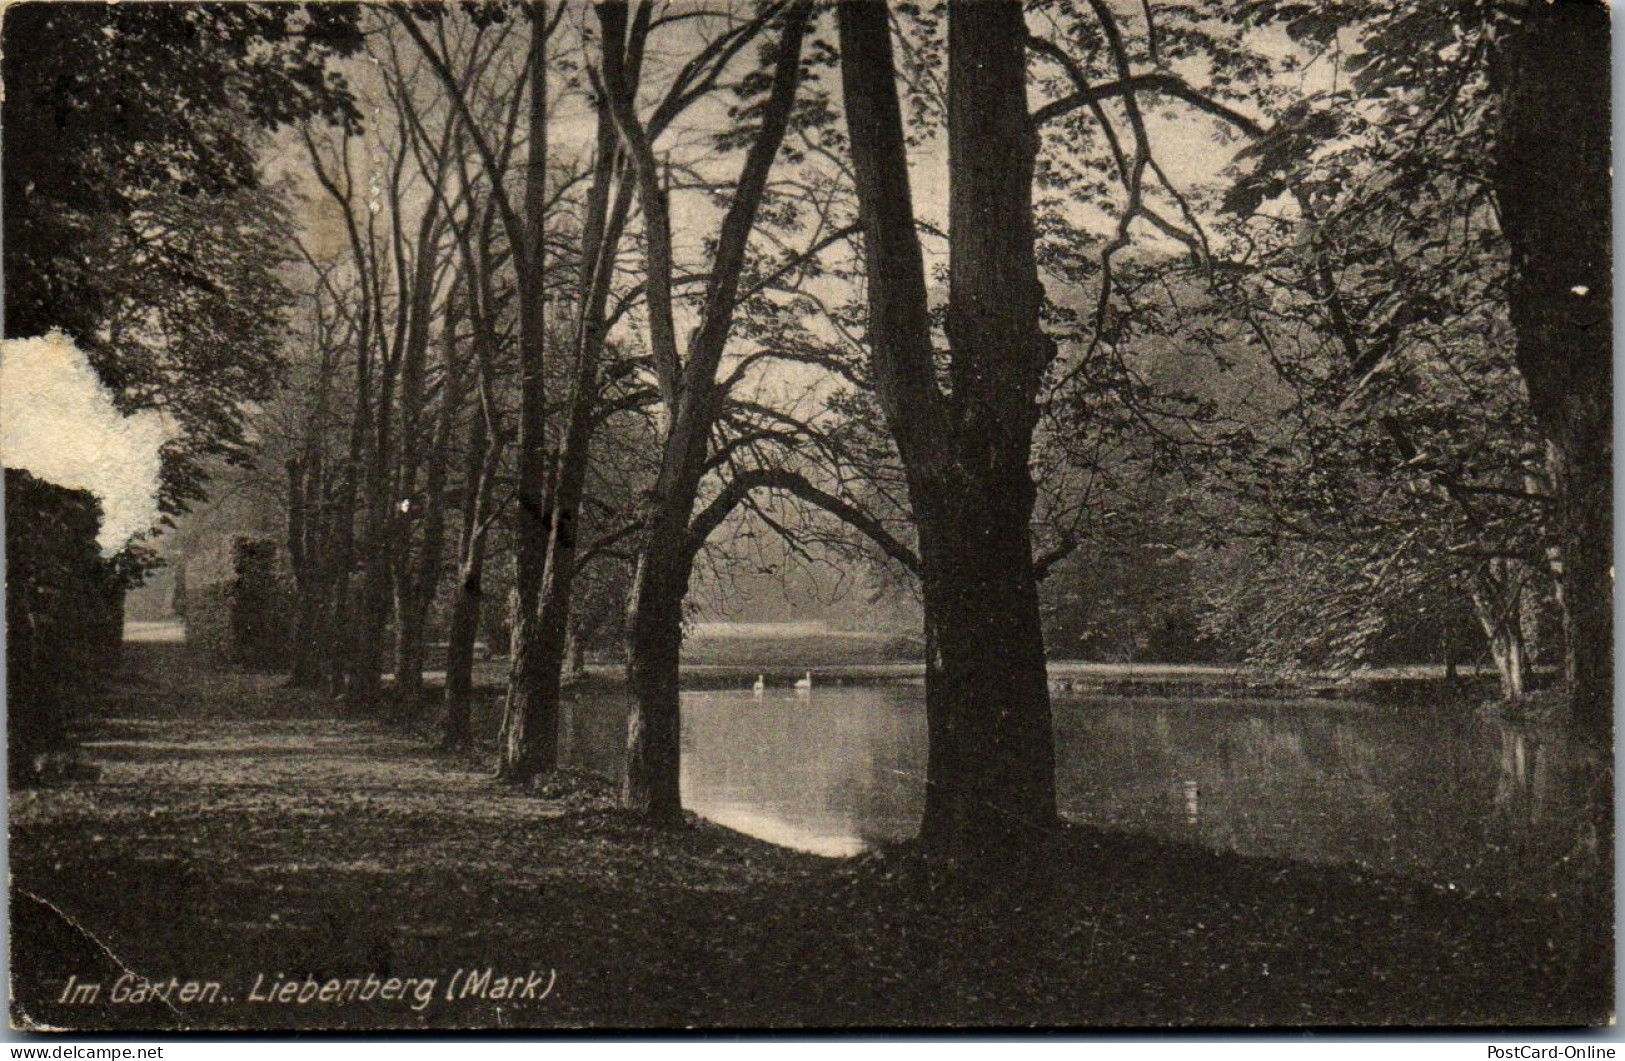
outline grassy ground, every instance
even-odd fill
[[[974,1025],[1573,1024],[1605,1021],[1611,1009],[1611,906],[1471,900],[1347,871],[1227,856],[1130,837],[1068,828],[1032,872],[976,887],[940,875],[906,847],[842,862],[787,852],[710,825],[654,831],[612,809],[605,785],[579,777],[527,794],[496,787],[473,762],[436,754],[396,725],[341,716],[322,698],[279,688],[274,678],[188,675],[176,646],[131,646],[141,671],[94,708],[85,751],[101,778],[12,795],[13,1020],[24,1027],[362,1028]],[[435,978],[430,997],[364,1001],[250,1002],[253,984],[371,978]],[[215,1002],[182,1002],[183,983],[161,998],[113,999],[125,975],[219,983]],[[445,997],[454,973],[495,970],[476,997]],[[61,1002],[68,976],[102,987],[95,1002]],[[512,993],[546,997],[493,997],[498,976],[517,977]]]

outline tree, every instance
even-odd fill
[[[1019,4],[958,2],[949,8],[948,120],[950,185],[949,393],[937,381],[923,260],[913,214],[906,149],[886,9],[878,3],[850,2],[839,6],[842,81],[864,240],[874,380],[906,473],[919,544],[927,634],[927,703],[930,749],[922,839],[931,847],[964,857],[1022,847],[1056,822],[1053,739],[1030,529],[1035,490],[1029,463],[1040,386],[1056,350],[1038,323],[1043,296],[1037,273],[1032,195],[1037,135],[1026,101],[1026,28]]]
[[[318,687],[336,673],[334,609],[340,572],[335,563],[338,538],[350,532],[338,526],[334,511],[341,496],[337,477],[343,466],[328,439],[345,435],[340,374],[346,355],[353,349],[355,320],[339,308],[345,298],[333,288],[333,268],[316,267],[317,284],[306,301],[306,347],[315,354],[316,365],[294,358],[289,389],[295,408],[281,437],[291,438],[284,461],[286,472],[286,547],[296,591],[290,682],[299,687]]]
[[[293,251],[286,214],[262,186],[257,157],[264,132],[294,121],[319,118],[357,129],[360,119],[344,79],[327,64],[360,48],[355,9],[337,4],[243,4],[139,5],[40,3],[9,10],[4,24],[5,310],[7,335],[27,337],[58,327],[74,336],[124,411],[163,408],[181,425],[181,436],[166,448],[160,508],[172,516],[203,497],[207,463],[216,457],[241,464],[252,448],[242,429],[244,405],[268,399],[280,377],[279,324],[288,296],[277,270]]]
[[[683,605],[692,572],[691,519],[706,466],[712,430],[722,409],[717,378],[739,300],[747,246],[775,157],[789,125],[801,73],[801,48],[812,6],[799,0],[784,8],[765,103],[718,233],[702,301],[700,320],[685,349],[679,347],[672,299],[675,280],[668,194],[647,125],[636,112],[630,81],[613,48],[606,52],[602,74],[608,107],[636,178],[648,260],[645,287],[653,366],[666,419],[658,474],[640,513],[637,566],[628,613],[628,676],[635,700],[630,722],[624,797],[628,806],[657,820],[674,821],[681,815],[678,776],[680,747],[679,654],[682,637]],[[625,5],[606,3],[598,9],[606,38],[624,39]]]
[[[514,202],[502,180],[514,141],[511,126],[494,130],[504,135],[498,141],[474,112],[467,85],[454,73],[443,33],[432,43],[418,19],[424,14],[399,6],[392,10],[438,78],[484,170],[506,241],[516,279],[520,392],[517,433],[517,529],[514,536],[516,580],[512,663],[504,719],[535,718],[530,701],[536,697],[546,669],[535,628],[548,542],[546,410],[547,380],[546,216],[548,205],[548,93],[547,44],[566,7],[561,1],[550,14],[544,3],[525,3],[521,9],[530,29],[523,76],[513,92],[511,116],[520,116],[520,100],[525,101],[526,155],[519,203]],[[538,721],[537,732],[556,732],[556,725]]]
[[[397,499],[405,483],[400,473],[414,474],[416,438],[401,439],[416,432],[431,330],[438,311],[444,256],[439,251],[445,222],[441,196],[431,193],[427,207],[414,216],[405,200],[412,151],[407,130],[391,144],[377,211],[364,208],[353,171],[348,136],[339,142],[329,162],[308,128],[302,131],[315,177],[342,218],[356,298],[354,408],[339,519],[341,538],[337,557],[339,597],[334,613],[345,617],[333,628],[348,639],[336,679],[350,707],[369,710],[379,702],[385,633],[404,552],[410,548],[409,525]],[[445,146],[421,175],[434,188],[449,177]],[[359,593],[347,586],[353,567],[359,567]],[[359,515],[358,548],[353,524]]]
[[[1248,7],[1245,19],[1284,26],[1294,40],[1327,53],[1348,51],[1352,78],[1346,86],[1297,103],[1263,145],[1251,175],[1249,197],[1277,195],[1318,165],[1318,152],[1343,135],[1349,122],[1370,122],[1378,128],[1392,184],[1384,200],[1353,203],[1355,211],[1404,208],[1407,188],[1440,173],[1453,175],[1465,196],[1490,194],[1511,260],[1505,299],[1515,336],[1516,361],[1536,421],[1549,447],[1555,568],[1560,579],[1568,684],[1575,720],[1590,735],[1606,742],[1612,734],[1611,430],[1609,308],[1608,144],[1606,136],[1609,23],[1605,6],[1581,0],[1456,7],[1423,3],[1381,4],[1359,0],[1311,11],[1298,4],[1263,0]],[[1361,372],[1380,369],[1388,352],[1378,345]],[[1364,113],[1344,105],[1355,97],[1376,102]]]
[[[1501,107],[1492,179],[1512,260],[1508,297],[1519,368],[1528,387],[1531,408],[1549,443],[1566,648],[1566,675],[1576,722],[1594,738],[1610,743],[1613,732],[1613,497],[1611,187],[1609,122],[1610,16],[1606,5],[1585,0],[1522,4],[1500,57],[1495,79]]]
[[[600,406],[604,381],[600,371],[610,327],[609,308],[622,236],[633,199],[633,185],[618,149],[615,128],[606,103],[598,104],[592,173],[580,235],[574,320],[566,360],[568,376],[564,423],[549,476],[543,567],[531,614],[522,621],[530,625],[525,646],[533,661],[525,697],[510,697],[505,709],[498,752],[498,777],[520,783],[557,768],[560,719],[560,683],[567,648],[573,588],[578,570],[577,545],[585,521],[581,509],[589,473],[593,437],[603,418]],[[632,69],[627,76],[635,86],[648,28],[646,20],[632,30],[632,40],[611,35],[612,25],[605,24],[602,44],[606,65]]]
[[[1251,586],[1217,579],[1215,630],[1229,626],[1260,658],[1340,669],[1363,661],[1396,627],[1425,612],[1444,622],[1460,609],[1446,597],[1458,597],[1476,610],[1509,697],[1522,696],[1527,658],[1536,646],[1525,634],[1546,592],[1542,567],[1550,523],[1546,459],[1516,367],[1506,303],[1507,265],[1491,197],[1453,167],[1394,166],[1383,126],[1349,121],[1337,142],[1320,148],[1315,165],[1294,171],[1286,203],[1278,210],[1259,209],[1258,171],[1238,182],[1228,195],[1245,216],[1220,228],[1228,245],[1249,247],[1247,259],[1227,263],[1207,311],[1191,316],[1207,334],[1221,336],[1227,356],[1263,368],[1249,444],[1213,479],[1232,556],[1219,563]],[[1268,156],[1279,141],[1271,134],[1242,154]]]

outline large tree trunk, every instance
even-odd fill
[[[553,495],[553,506],[557,516],[550,534],[550,543],[537,608],[526,634],[526,649],[534,669],[527,686],[527,695],[521,703],[509,703],[520,717],[505,717],[499,773],[509,780],[521,780],[556,769],[562,671],[566,649],[570,602],[575,574],[575,515],[581,502],[586,459],[586,452],[578,450],[563,467]]]
[[[1609,11],[1606,5],[1585,0],[1530,0],[1523,6],[1521,27],[1509,36],[1497,68],[1502,106],[1494,179],[1504,231],[1513,253],[1509,301],[1519,367],[1551,455],[1560,592],[1566,644],[1565,670],[1575,721],[1592,739],[1611,745],[1613,730],[1612,683],[1612,414]]]
[[[693,561],[689,524],[702,476],[711,416],[702,411],[711,404],[709,387],[686,395],[667,433],[661,472],[643,512],[643,539],[628,605],[627,636],[627,675],[633,701],[630,717],[623,794],[626,807],[666,824],[680,820],[680,649],[683,638],[682,605],[688,591]]]
[[[959,858],[1007,851],[1049,828],[1056,819],[1052,725],[1038,603],[1027,529],[1031,502],[1022,503],[1017,482],[1004,498],[991,486],[982,506],[967,506],[971,519],[927,518],[921,521],[922,574],[937,664],[927,670],[928,733],[941,744],[928,755],[926,804],[920,836],[930,849]]]
[[[1029,527],[1035,493],[1029,465],[1039,386],[1055,349],[1038,325],[1042,293],[1037,277],[1031,190],[1036,143],[1025,91],[1025,26],[1020,4],[988,1],[949,5],[950,300],[951,394],[937,388],[922,256],[915,228],[886,9],[877,3],[844,3],[840,9],[843,84],[864,233],[874,371],[881,402],[905,467],[920,544],[930,664],[928,668],[928,794],[921,836],[934,851],[976,861],[1026,849],[1056,822],[1052,726]]]
[[[1025,25],[1022,4],[960,1],[949,8],[950,300],[946,327],[954,354],[953,382],[960,484],[968,489],[953,524],[952,557],[935,592],[950,726],[949,788],[954,807],[945,836],[925,837],[957,852],[1009,848],[1016,834],[1048,829],[1056,819],[1051,714],[1029,525],[1036,494],[1029,465],[1039,386],[1056,349],[1039,326],[1043,294],[1037,275],[1032,187],[1038,139],[1027,110]]]
[[[518,510],[515,537],[516,588],[511,647],[512,666],[504,709],[497,775],[501,780],[520,782],[554,766],[549,749],[555,745],[542,735],[557,729],[557,718],[540,692],[548,669],[539,651],[537,620],[538,602],[546,563],[549,517],[545,428],[545,316],[543,215],[546,207],[547,111],[544,11],[530,10],[532,33],[527,69],[530,96],[529,143],[524,192],[525,262],[519,289],[521,384],[518,448]]]
[[[682,640],[682,604],[687,590],[686,559],[671,555],[667,549],[650,549],[640,559],[629,607],[627,642],[627,679],[634,700],[629,720],[623,799],[626,807],[657,822],[671,824],[681,820],[680,777],[680,652]]]

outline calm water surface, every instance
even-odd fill
[[[1542,892],[1558,881],[1581,833],[1585,773],[1564,749],[1525,732],[1455,711],[1334,703],[1133,700],[1056,697],[1058,799],[1069,820],[1202,843],[1243,853],[1370,866],[1451,885]],[[875,843],[913,836],[923,804],[925,736],[923,689],[907,685],[818,689],[803,699],[784,691],[756,700],[749,691],[684,693],[682,795],[687,807],[716,822],[775,843],[826,855],[855,854]],[[616,774],[624,735],[624,712],[582,702],[569,711],[567,757],[580,767]]]

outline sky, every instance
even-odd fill
[[[152,528],[159,516],[155,499],[159,484],[160,448],[171,433],[163,415],[150,411],[122,417],[92,370],[85,354],[59,331],[48,336],[0,341],[0,465],[27,470],[37,477],[63,487],[87,489],[103,502],[103,523],[98,541],[105,555],[122,548],[133,535]]]

